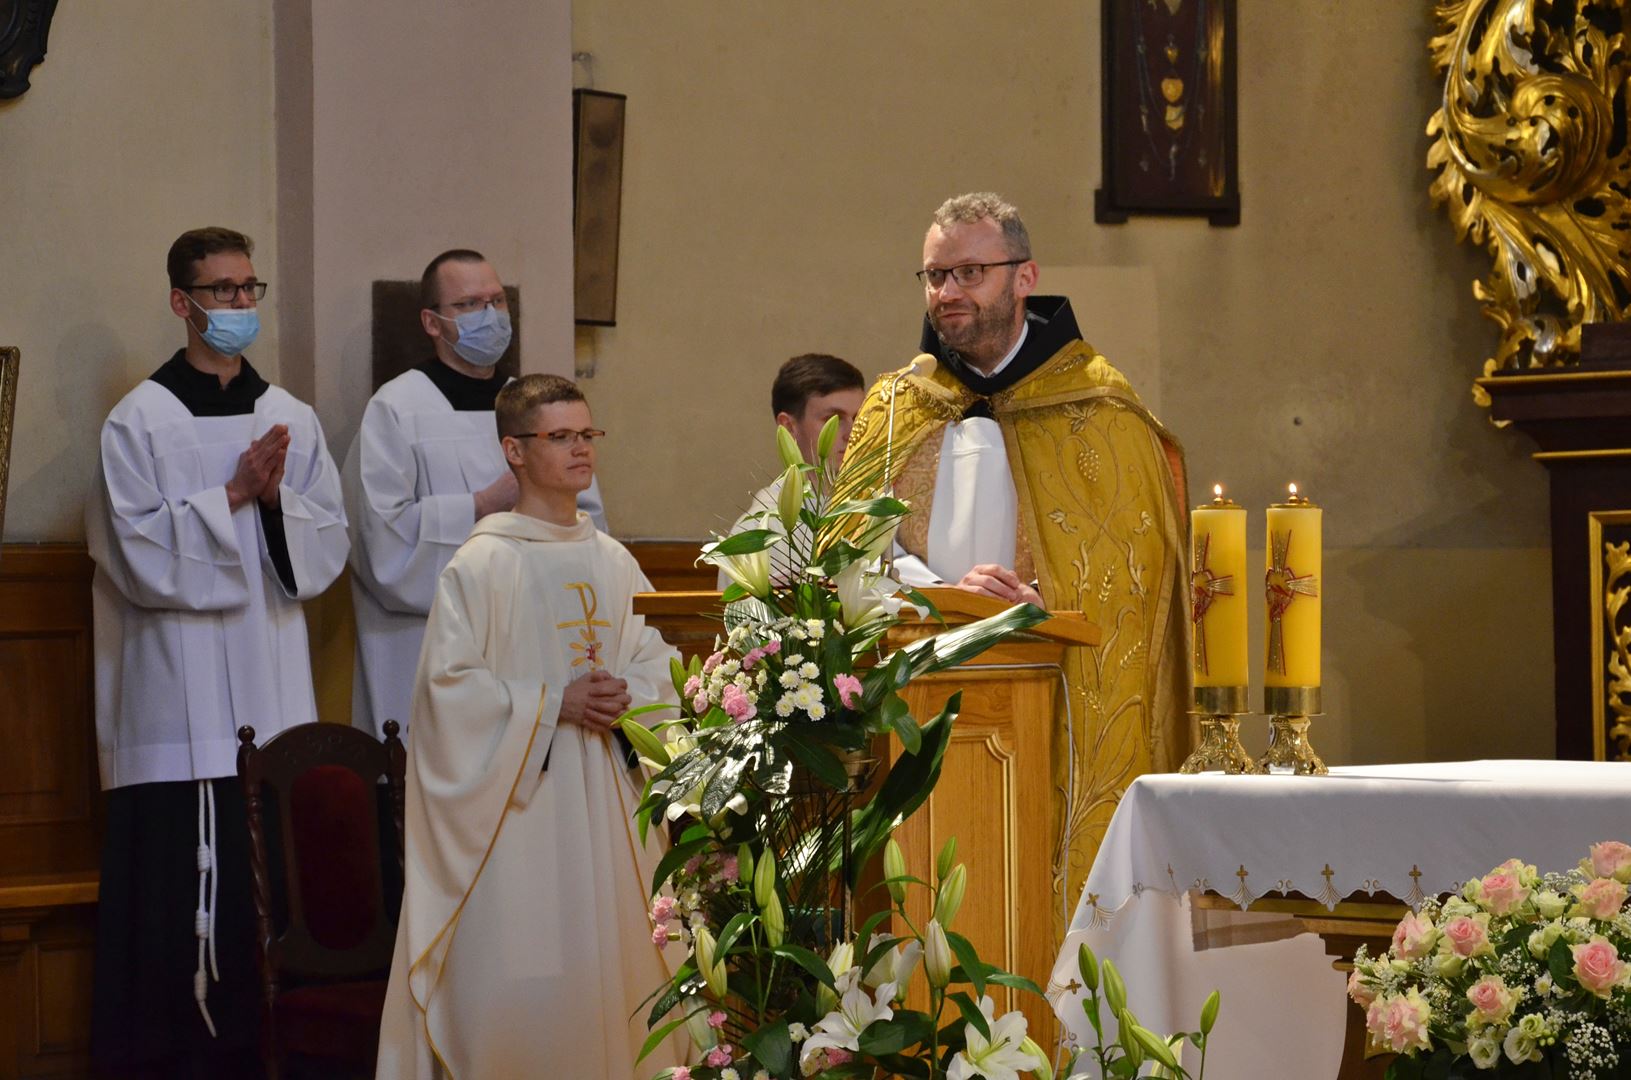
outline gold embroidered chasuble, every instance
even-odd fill
[[[1140,773],[1175,770],[1187,753],[1189,689],[1186,536],[1181,448],[1139,401],[1127,380],[1086,343],[1074,337],[1029,375],[984,400],[1000,427],[1019,503],[1016,572],[1022,580],[1034,580],[1050,610],[1082,610],[1104,633],[1100,647],[1068,651],[1065,671],[1068,693],[1058,712],[1054,749],[1053,885],[1056,939],[1062,937],[1066,914],[1079,892],[1122,792]],[[927,376],[887,374],[872,387],[852,431],[845,459],[881,476],[893,402],[893,448],[887,455],[895,493],[914,508],[896,537],[905,551],[924,559],[944,429],[982,399],[942,363]]]

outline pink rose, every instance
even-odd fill
[[[707,1025],[715,1030],[722,1029],[726,1021],[727,1017],[723,1011],[715,1011],[710,1013],[707,1018]]]
[[[1361,980],[1360,972],[1356,969],[1350,973],[1347,985],[1348,996],[1363,1010],[1368,1010],[1375,1000],[1376,994],[1375,990]]]
[[[1436,943],[1438,932],[1430,918],[1413,911],[1407,913],[1397,926],[1392,939],[1392,953],[1402,959],[1416,959],[1427,955]]]
[[[1573,973],[1582,987],[1602,998],[1608,998],[1615,987],[1625,980],[1627,973],[1627,964],[1619,959],[1614,945],[1604,937],[1596,936],[1586,943],[1570,946],[1573,959]]]
[[[723,651],[716,651],[709,656],[705,661],[702,669],[704,674],[710,674],[723,662],[725,655]]]
[[[1592,845],[1590,849],[1590,857],[1593,870],[1597,876],[1613,878],[1622,883],[1631,883],[1631,845],[1616,841],[1610,841]]]
[[[721,706],[732,720],[739,723],[752,718],[756,715],[756,707],[753,698],[746,692],[733,684],[725,687],[722,693]]]
[[[1517,991],[1509,990],[1498,975],[1488,975],[1475,982],[1466,992],[1466,997],[1476,1009],[1480,1020],[1485,1023],[1501,1023],[1509,1018],[1520,997]]]
[[[693,698],[699,693],[702,687],[701,675],[691,675],[684,684],[683,692],[682,696],[688,699]]]
[[[676,901],[672,896],[659,896],[654,900],[651,913],[652,920],[659,923],[665,923],[672,917]]]
[[[692,706],[694,711],[698,714],[703,714],[708,711],[710,703],[707,693],[698,691],[692,699]]]
[[[1603,920],[1613,919],[1619,912],[1627,897],[1627,886],[1613,878],[1601,877],[1577,888],[1578,907],[1582,913],[1592,918]]]
[[[1508,915],[1526,900],[1531,890],[1522,884],[1515,869],[1497,868],[1481,880],[1480,898],[1484,906],[1496,916]]]
[[[1456,955],[1467,958],[1493,950],[1488,938],[1487,925],[1488,916],[1482,914],[1475,916],[1459,916],[1451,920],[1440,929]]]
[[[1431,1045],[1428,1027],[1430,1007],[1413,987],[1407,994],[1381,998],[1375,1001],[1367,1012],[1367,1028],[1376,1039],[1398,1053],[1429,1049]]]
[[[727,1043],[722,1043],[709,1051],[706,1057],[706,1064],[717,1068],[721,1068],[730,1064],[732,1060],[732,1046]]]
[[[842,704],[846,708],[854,708],[862,695],[862,685],[859,679],[852,675],[841,674],[834,677],[834,684]]]

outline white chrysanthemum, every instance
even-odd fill
[[[769,677],[768,671],[761,667],[754,677],[754,684],[756,688],[762,689],[767,685]]]
[[[800,680],[797,672],[792,670],[787,670],[781,674],[778,681],[781,686],[788,689],[797,689],[800,684]]]
[[[790,717],[795,710],[796,705],[793,699],[792,695],[784,695],[776,701],[774,709],[775,713],[780,717],[784,719]]]
[[[727,678],[732,677],[741,670],[741,662],[736,659],[729,659],[720,664],[716,670],[720,672]]]
[[[813,618],[806,620],[805,624],[806,630],[811,637],[819,639],[824,634],[825,625],[822,620]]]
[[[754,687],[754,681],[753,676],[746,672],[740,672],[733,678],[733,684],[744,691],[751,691]]]
[[[802,654],[795,654],[787,656],[785,662],[788,668],[795,669],[804,662],[805,658]]]
[[[801,678],[808,680],[814,680],[819,678],[820,674],[820,669],[814,662],[807,662],[801,665],[798,672]]]
[[[806,706],[805,710],[807,714],[812,721],[820,721],[825,717],[826,713],[825,705],[822,702],[818,701],[813,704]]]
[[[821,694],[819,688],[811,683],[804,683],[798,687],[792,696],[797,707],[807,710],[821,701]]]

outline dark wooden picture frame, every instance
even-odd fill
[[[46,54],[49,30],[58,0],[0,0],[0,100],[19,97],[30,88],[29,78],[32,68],[43,62]]]
[[[575,322],[582,325],[615,326],[624,131],[626,95],[583,89],[573,90],[574,199],[574,294]]]
[[[9,477],[10,454],[13,441],[17,388],[20,366],[20,351],[15,347],[0,347],[0,539],[3,535]]]
[[[1122,224],[1133,214],[1206,216],[1212,225],[1238,225],[1240,220],[1237,118],[1237,0],[1101,0],[1103,185],[1095,193],[1095,220],[1102,224]]]

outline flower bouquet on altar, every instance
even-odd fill
[[[926,598],[891,581],[877,567],[909,507],[874,490],[853,494],[867,463],[847,462],[843,491],[827,461],[838,429],[836,418],[822,430],[812,465],[783,429],[776,434],[785,469],[777,507],[750,515],[740,530],[704,548],[703,558],[731,576],[722,635],[711,655],[673,668],[681,716],[647,726],[632,715],[621,723],[650,773],[636,816],[640,829],[666,828],[673,839],[652,880],[652,941],[685,954],[672,978],[652,994],[647,1053],[683,1026],[696,1046],[695,1064],[658,1074],[677,1080],[874,1076],[1014,1078],[1021,1072],[1050,1076],[1046,1055],[1027,1038],[1023,1014],[996,1015],[988,990],[997,985],[1041,993],[1032,983],[982,962],[968,941],[951,929],[968,884],[952,843],[941,852],[933,884],[909,876],[890,832],[924,801],[937,780],[961,697],[954,693],[937,715],[919,723],[899,693],[914,677],[958,665],[1048,615],[1028,605],[919,640],[881,658],[879,644],[908,601],[929,616],[937,614]],[[886,872],[873,916],[854,926],[852,896],[861,868],[881,852]],[[915,926],[905,915],[906,889],[930,889],[934,916]],[[876,735],[898,736],[901,752],[886,766],[866,756]],[[905,1006],[908,988],[922,978],[928,1009]]]
[[[1544,875],[1514,859],[1467,883],[1459,894],[1443,901],[1429,900],[1399,923],[1387,953],[1371,959],[1361,947],[1347,989],[1365,1012],[1372,1042],[1402,1054],[1389,1068],[1389,1080],[1421,1077],[1453,1079],[1491,1072],[1498,1076],[1548,1078],[1631,1078],[1631,941],[1631,912],[1627,912],[1627,883],[1631,881],[1631,845],[1609,842],[1596,844],[1575,870]]]

